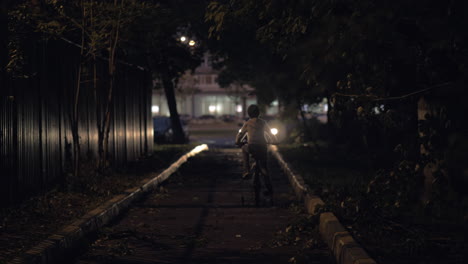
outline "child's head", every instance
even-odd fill
[[[259,108],[257,105],[253,104],[249,106],[247,111],[250,118],[256,118],[258,117],[260,113]]]

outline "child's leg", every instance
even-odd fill
[[[266,195],[272,195],[273,193],[273,188],[272,186],[270,177],[267,166],[267,160],[265,157],[265,159],[260,161],[261,165],[261,168],[263,177],[263,181],[265,186],[267,190]]]
[[[266,145],[264,146],[259,147],[258,151],[260,166],[263,177],[263,181],[266,188],[266,190],[265,194],[268,195],[272,195],[273,191],[273,186],[272,188],[271,180],[269,174],[267,163],[268,154]]]
[[[243,163],[243,177],[244,177],[250,173],[250,159],[249,161],[250,156],[247,143],[244,145],[243,145],[241,149],[242,149]]]

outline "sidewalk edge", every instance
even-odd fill
[[[338,264],[376,264],[376,261],[370,257],[364,249],[356,242],[352,236],[340,222],[333,212],[324,212],[320,214],[319,231],[322,237],[334,255]],[[284,172],[288,177],[296,195],[304,204],[306,211],[312,215],[316,215],[316,209],[324,204],[323,200],[319,197],[311,194],[301,175],[296,174],[293,171],[284,159],[276,146],[271,146],[268,148],[277,161]]]

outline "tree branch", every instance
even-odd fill
[[[380,98],[374,95],[361,95],[351,94],[335,93],[331,96],[351,97],[352,98],[362,98],[364,97],[371,98],[371,101],[382,101],[399,100],[403,99],[422,93],[427,92],[427,91],[442,87],[444,87],[454,84],[451,82],[447,82],[445,83],[440,84],[432,86],[431,86],[427,88],[413,92],[400,96],[390,97],[386,97]]]

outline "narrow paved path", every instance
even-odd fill
[[[269,165],[275,190],[275,206],[253,207],[253,196],[251,184],[241,182],[241,157],[238,149],[222,149],[206,152],[193,158],[181,168],[180,172],[172,176],[159,191],[153,193],[135,205],[118,221],[104,230],[97,241],[81,256],[77,259],[76,263],[196,263],[288,263],[300,251],[300,247],[292,244],[286,245],[274,242],[279,231],[283,232],[297,216],[289,207],[296,200],[286,177],[281,173],[277,164],[271,160]],[[310,250],[307,263],[332,263],[328,249],[320,246]],[[246,206],[241,205],[241,195],[246,197]]]

